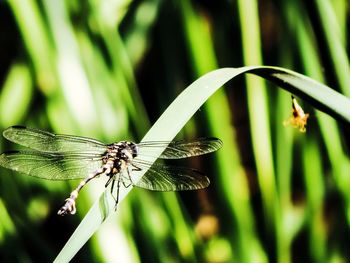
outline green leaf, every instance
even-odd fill
[[[227,82],[232,79],[245,73],[250,73],[264,78],[278,85],[282,88],[296,95],[310,103],[314,107],[329,114],[338,120],[348,123],[350,122],[350,100],[346,97],[326,86],[310,78],[298,73],[283,68],[266,66],[249,66],[251,67],[231,68],[224,68],[212,71],[198,79],[182,92],[165,111],[144,137],[142,141],[171,141],[187,122],[209,97]],[[109,187],[94,204],[59,254],[54,262],[69,262],[74,256],[112,212],[115,205],[114,200],[111,196]],[[124,188],[120,187],[119,203],[131,191],[132,187]],[[146,160],[152,163],[157,159],[154,157]],[[142,176],[146,171],[144,170],[135,176]]]

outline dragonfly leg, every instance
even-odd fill
[[[131,182],[127,184],[124,180],[122,182],[124,187],[126,188],[130,187],[130,185],[134,184],[130,181]]]
[[[115,211],[117,210],[117,206],[119,201],[119,197],[120,181],[120,176],[117,181],[117,193],[116,198],[113,194],[114,186],[116,180],[114,177],[113,179],[111,187],[111,194],[115,202]]]
[[[119,202],[120,182],[121,183],[122,181],[122,183],[125,188],[129,187],[132,183],[126,184],[124,180],[123,179],[121,174],[119,174],[117,178],[115,177],[111,177],[108,181],[108,185],[111,181],[112,182],[111,189],[111,194],[115,202],[115,211],[117,210],[117,206]],[[115,196],[113,193],[114,188],[115,184],[116,181],[117,181],[117,193]]]
[[[126,169],[127,173],[127,179],[128,179],[130,183],[127,186],[123,180],[123,184],[126,188],[130,186],[130,185],[134,185],[133,180],[131,176],[130,170],[133,171],[141,171],[141,169],[133,164],[131,165],[136,168],[138,169]]]
[[[132,171],[140,171],[143,170],[134,164],[131,164],[134,168],[133,167]]]
[[[115,178],[114,180],[114,175],[110,175],[110,176],[107,181],[105,185],[105,189],[112,181],[112,190],[113,188],[114,182]]]
[[[75,214],[76,212],[76,205],[75,207],[76,200],[80,191],[83,187],[85,185],[91,180],[106,172],[107,168],[105,167],[101,167],[101,168],[97,170],[93,173],[81,181],[77,187],[71,192],[70,197],[65,200],[65,204],[61,207],[57,213],[58,215],[62,215],[63,216],[67,214]]]
[[[117,206],[119,202],[119,196],[120,184],[120,180],[118,180],[117,183],[117,193],[115,205],[115,212],[117,210]]]

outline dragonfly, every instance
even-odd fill
[[[20,126],[13,126],[4,130],[3,136],[10,141],[28,148],[23,150],[3,152],[0,156],[0,166],[21,173],[42,179],[55,180],[63,180],[82,179],[77,187],[72,191],[62,207],[58,211],[58,215],[76,214],[76,200],[82,188],[93,179],[105,175],[107,179],[105,187],[111,184],[111,193],[117,207],[121,183],[124,187],[134,186],[155,191],[174,191],[193,190],[206,188],[210,183],[209,178],[200,171],[186,167],[168,165],[161,163],[151,163],[147,160],[147,156],[156,156],[155,152],[164,149],[158,158],[163,159],[178,159],[201,155],[213,152],[222,147],[222,140],[213,137],[203,138],[188,142],[182,140],[178,141],[153,141],[137,143],[129,141],[123,141],[107,144],[91,138],[85,137],[52,133],[38,129]],[[148,170],[140,179],[134,180],[133,172]],[[115,185],[117,190],[116,197],[112,195]]]

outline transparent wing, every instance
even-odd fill
[[[162,148],[166,147],[162,154],[157,158],[166,159],[177,159],[184,158],[201,155],[216,151],[222,147],[222,141],[217,138],[200,138],[192,142],[188,142],[181,140],[182,141],[162,142],[145,142],[138,144],[140,151],[140,156],[156,156],[157,151],[162,147]]]
[[[102,142],[92,139],[84,137],[75,136],[67,135],[58,135],[45,131],[37,129],[24,127],[20,126],[14,126],[4,130],[3,135],[5,138],[13,142],[32,149],[45,152],[86,152],[100,154],[104,153],[106,150],[106,146]]]
[[[207,177],[199,171],[185,167],[170,166],[161,164],[155,164],[151,165],[145,162],[135,160],[132,164],[134,166],[141,169],[149,168],[145,175],[135,184],[135,186],[146,189],[150,190],[159,191],[174,191],[193,190],[205,188],[210,184],[209,178]]]
[[[101,156],[97,155],[69,154],[47,153],[43,153],[35,151],[15,151],[1,154],[0,157],[0,165],[8,169],[35,177],[52,180],[64,180],[84,178],[102,166]]]

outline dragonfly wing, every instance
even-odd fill
[[[0,165],[8,169],[35,177],[52,180],[64,180],[84,178],[89,174],[93,172],[102,166],[101,156],[95,155],[64,154],[50,153],[43,153],[35,151],[14,151],[1,154],[0,157]]]
[[[155,164],[151,165],[143,162],[135,161],[132,165],[138,168],[143,169],[148,168],[148,170],[145,174],[134,186],[150,190],[159,191],[174,191],[193,190],[205,188],[210,184],[209,178],[200,172],[196,170],[184,167],[171,166],[160,164]]]
[[[179,141],[165,142],[145,142],[138,144],[140,151],[140,156],[157,156],[157,152],[158,152],[160,148],[165,148],[158,158],[165,159],[175,159],[186,158],[205,154],[216,151],[222,147],[222,141],[217,138],[200,138],[196,140],[191,142],[182,141],[184,140]]]
[[[35,150],[46,152],[81,152],[98,153],[103,154],[106,150],[106,146],[100,141],[84,137],[67,135],[58,135],[45,131],[37,129],[18,126],[8,127],[3,133],[3,136],[10,141]]]

